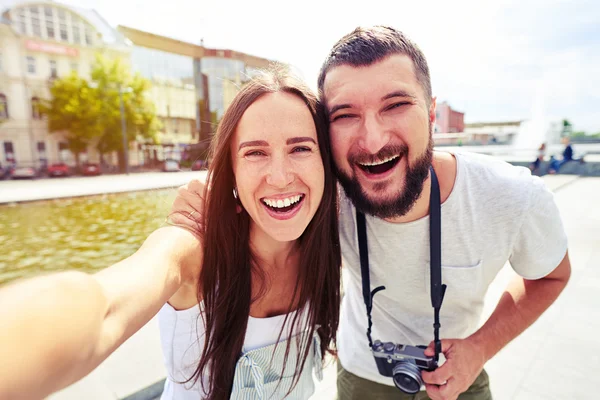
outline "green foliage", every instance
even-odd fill
[[[120,59],[111,60],[98,55],[91,71],[91,83],[74,73],[68,76],[55,80],[50,90],[52,99],[41,106],[41,110],[48,118],[48,127],[50,132],[65,132],[69,148],[77,157],[88,145],[94,143],[101,154],[117,151],[123,154],[123,144],[121,123],[122,119],[120,97],[121,90],[128,143],[140,138],[154,142],[160,126],[153,103],[145,96],[151,83],[139,75],[131,75],[128,67]]]

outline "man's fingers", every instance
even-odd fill
[[[429,397],[433,400],[457,400],[459,393],[455,387],[454,381],[451,377],[446,384],[442,385],[425,384],[426,390]]]
[[[444,365],[440,367],[434,371],[422,371],[421,374],[424,382],[428,384],[440,385],[444,384],[451,379],[452,375],[452,371],[448,364],[444,364]]]
[[[193,179],[185,186],[187,186],[187,190],[197,195],[203,196],[205,188],[205,184],[199,180],[195,179]]]
[[[441,342],[441,349],[442,353],[446,353],[449,350],[453,343],[452,339],[442,339]],[[426,350],[424,350],[424,354],[429,357],[431,357],[435,355],[435,343],[433,340],[428,346]]]

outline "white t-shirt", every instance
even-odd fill
[[[507,260],[520,276],[529,279],[538,279],[547,275],[557,267],[567,251],[567,240],[553,196],[539,177],[531,176],[530,171],[490,157],[466,153],[456,153],[457,175],[452,193],[442,205],[442,279],[447,288],[440,314],[440,338],[465,338],[477,329],[482,315],[484,299],[488,287]],[[371,290],[383,284],[387,289],[375,294],[372,313],[372,339],[414,345],[428,345],[433,339],[433,311],[430,298],[429,216],[412,222],[397,224],[366,215],[366,225],[369,255]],[[363,298],[355,210],[349,199],[342,195],[340,207],[340,239],[344,265],[349,275],[342,304],[338,341],[339,359],[346,370],[365,379],[393,386],[392,380],[379,374],[366,338],[367,320]]]

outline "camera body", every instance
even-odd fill
[[[375,360],[379,373],[384,376],[392,377],[395,385],[401,390],[406,393],[413,394],[418,392],[423,384],[421,376],[421,370],[432,371],[438,367],[437,363],[434,358],[425,356],[424,351],[427,346],[413,346],[380,341],[376,340],[373,344],[371,350]]]

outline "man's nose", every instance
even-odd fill
[[[366,116],[360,128],[360,133],[359,146],[364,150],[371,154],[375,154],[385,146],[389,141],[389,135],[381,121],[375,116]]]

